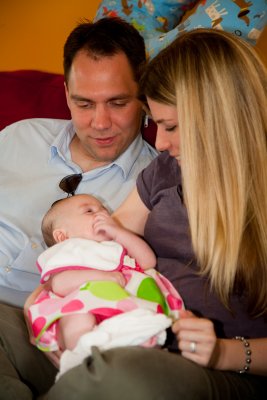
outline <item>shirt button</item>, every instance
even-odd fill
[[[11,268],[12,267],[8,266],[6,267],[5,268],[5,272],[7,273],[11,272]]]
[[[34,249],[38,247],[38,244],[34,242],[32,242],[31,245],[32,249]]]

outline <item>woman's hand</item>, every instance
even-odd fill
[[[177,339],[179,348],[183,357],[193,361],[202,366],[211,367],[216,363],[219,351],[217,344],[217,338],[215,333],[213,324],[210,320],[196,317],[192,312],[184,310],[180,311],[180,318],[173,323],[172,329]]]

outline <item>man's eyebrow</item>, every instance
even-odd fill
[[[134,97],[133,95],[129,95],[128,93],[126,94],[121,94],[114,96],[113,96],[107,100],[110,100],[108,101],[117,100],[122,100],[129,99]]]
[[[91,100],[82,96],[77,95],[73,94],[70,95],[71,99],[78,101],[83,101],[90,102]]]
[[[127,94],[122,93],[122,94],[115,95],[111,97],[106,99],[106,101],[126,100],[133,98],[134,96]],[[70,96],[72,100],[79,101],[90,102],[94,103],[94,100],[79,95],[71,94]]]

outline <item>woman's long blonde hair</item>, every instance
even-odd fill
[[[216,291],[225,305],[230,307],[229,296],[235,290],[248,299],[248,310],[251,315],[267,314],[267,72],[256,52],[249,44],[229,33],[214,30],[198,29],[181,36],[149,63],[141,83],[141,92],[152,99],[162,103],[177,106],[180,138],[181,166],[183,181],[183,194],[188,213],[192,242],[202,273],[209,276],[211,285]]]

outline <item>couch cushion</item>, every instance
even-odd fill
[[[69,119],[70,115],[66,102],[64,87],[64,80],[63,75],[33,70],[21,70],[15,71],[0,72],[0,130],[10,124],[19,120],[28,118],[41,117]]]

